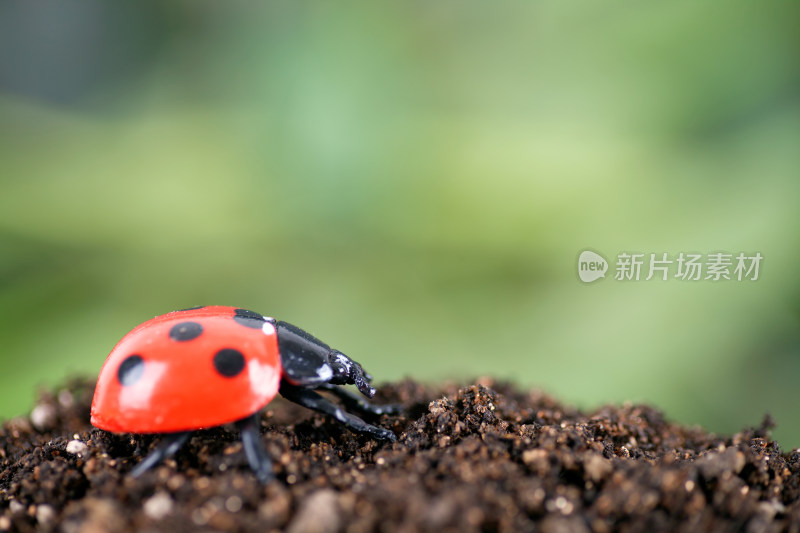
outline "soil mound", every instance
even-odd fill
[[[469,386],[425,386],[409,381],[381,386],[375,402],[402,404],[403,413],[369,420],[396,432],[398,443],[381,443],[353,433],[328,418],[279,399],[269,405],[262,418],[262,438],[274,464],[276,480],[262,487],[249,469],[237,432],[228,426],[197,432],[175,456],[135,480],[126,474],[161,440],[151,435],[115,435],[92,428],[88,422],[93,382],[79,379],[54,392],[43,394],[30,416],[9,420],[0,427],[0,530],[85,532],[118,531],[255,531],[286,530],[291,532],[448,531],[638,532],[667,531],[800,531],[800,451],[783,453],[769,435],[770,421],[728,437],[668,423],[657,409],[640,405],[609,406],[587,413],[572,409],[537,391],[521,391],[509,384],[483,379]]]

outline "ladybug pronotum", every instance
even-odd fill
[[[260,481],[265,482],[272,478],[272,465],[260,439],[258,413],[279,393],[289,400],[333,417],[350,429],[386,441],[395,441],[397,437],[390,430],[369,424],[318,394],[314,389],[322,389],[335,395],[349,408],[376,415],[395,412],[398,407],[372,405],[338,386],[352,383],[364,395],[371,398],[376,392],[369,382],[371,378],[358,363],[297,327],[245,309],[222,306],[206,306],[169,313],[144,322],[125,335],[109,354],[100,372],[91,408],[91,423],[101,429],[118,433],[164,433],[161,444],[130,472],[137,477],[178,450],[195,430],[234,422],[239,430],[248,462]]]

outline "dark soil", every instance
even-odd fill
[[[262,487],[250,471],[236,433],[226,427],[197,432],[178,454],[136,480],[125,474],[160,440],[154,436],[116,435],[92,428],[88,422],[93,383],[76,380],[55,394],[44,394],[30,417],[9,420],[0,429],[0,530],[61,530],[66,532],[141,531],[255,531],[286,530],[292,532],[379,531],[541,531],[549,533],[599,531],[800,531],[800,452],[783,453],[769,437],[769,423],[726,437],[666,422],[660,412],[648,406],[607,407],[584,414],[535,391],[526,392],[486,379],[474,385],[428,387],[408,381],[383,387],[375,400],[403,404],[405,413],[373,420],[399,435],[396,444],[383,444],[350,432],[331,420],[284,401],[273,401],[262,419],[263,440],[275,464],[276,480]]]

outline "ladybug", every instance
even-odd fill
[[[395,441],[397,437],[390,430],[369,424],[313,390],[322,389],[336,395],[347,408],[374,415],[397,412],[398,406],[370,404],[338,385],[352,384],[365,396],[372,398],[376,391],[370,384],[372,377],[356,362],[298,327],[245,309],[223,306],[204,306],[167,313],[144,322],[125,335],[113,349],[101,368],[91,407],[91,424],[100,429],[118,433],[164,433],[161,444],[130,472],[136,478],[178,450],[195,430],[232,423],[238,427],[248,463],[262,483],[272,478],[272,465],[260,438],[258,413],[279,393],[290,401],[331,416],[352,430],[386,441]]]

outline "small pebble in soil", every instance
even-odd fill
[[[158,492],[144,502],[143,509],[145,515],[154,520],[160,520],[171,512],[173,505],[172,498],[165,492]]]
[[[56,511],[51,505],[45,504],[41,504],[37,506],[35,516],[38,523],[43,526],[49,526],[55,519],[57,515]]]
[[[36,405],[30,415],[30,419],[33,426],[40,431],[45,431],[54,427],[57,414],[56,407],[48,403]]]
[[[75,455],[84,455],[88,450],[88,446],[84,443],[79,440],[72,440],[67,443],[66,448],[66,452]]]

